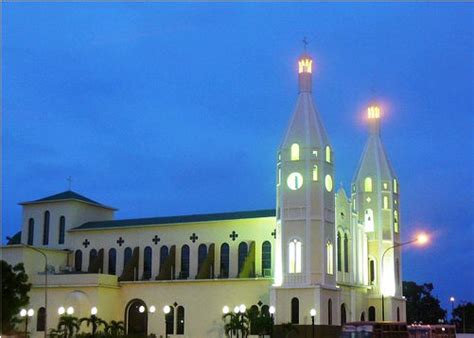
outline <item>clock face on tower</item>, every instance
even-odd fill
[[[300,173],[296,172],[294,172],[290,174],[287,179],[287,183],[288,187],[292,190],[297,190],[301,188],[303,184],[303,177]]]

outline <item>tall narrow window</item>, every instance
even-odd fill
[[[189,268],[190,250],[188,245],[183,245],[181,249],[181,265],[180,278],[183,279],[187,279],[189,276]]]
[[[344,236],[344,270],[347,274],[349,271],[349,242],[348,235],[347,232]]]
[[[65,236],[65,216],[61,216],[59,222],[59,235],[58,244],[64,244]]]
[[[244,265],[246,259],[248,254],[248,246],[246,242],[241,242],[238,247],[238,272],[239,274],[242,272]]]
[[[393,179],[393,191],[394,193],[398,193],[398,183],[396,179]]]
[[[184,335],[185,331],[185,310],[183,306],[178,306],[177,311],[177,334],[180,335]]]
[[[174,310],[173,306],[170,306],[170,311],[169,313],[165,315],[166,331],[166,335],[173,334],[174,334]]]
[[[204,244],[200,244],[198,248],[198,273],[201,269],[203,264],[207,257],[207,246]]]
[[[123,270],[124,268],[124,271],[126,267],[131,260],[132,256],[132,249],[129,247],[127,247],[124,252]]]
[[[299,302],[298,298],[294,297],[291,301],[291,323],[294,324],[299,324]]]
[[[291,145],[291,159],[292,161],[296,161],[300,159],[300,149],[299,144],[295,143]]]
[[[340,232],[338,232],[337,235],[337,267],[338,271],[342,272],[342,236]]]
[[[150,246],[146,246],[144,250],[143,277],[144,280],[148,280],[151,278],[152,270],[152,249]]]
[[[98,254],[96,249],[91,249],[89,253],[89,272],[91,268],[91,267],[96,264],[97,258],[98,258]]]
[[[165,262],[167,257],[168,257],[169,251],[167,246],[163,245],[160,249],[160,272],[163,267]]]
[[[113,275],[117,274],[116,273],[116,250],[115,248],[111,248],[108,253],[108,274]]]
[[[332,301],[330,298],[328,301],[328,325],[332,325]]]
[[[375,283],[375,260],[373,259],[369,259],[369,284],[371,284],[371,285]]]
[[[333,266],[333,245],[329,240],[326,245],[327,266],[327,274],[333,275],[332,274],[334,273]]]
[[[269,241],[265,241],[262,245],[262,276],[267,277],[271,276],[271,244]]]
[[[341,325],[342,325],[346,324],[347,320],[346,307],[344,302],[342,305],[341,303]]]
[[[36,331],[45,331],[46,315],[46,311],[44,307],[40,307],[38,310],[37,316],[37,320]]]
[[[374,230],[374,221],[373,210],[369,208],[365,210],[365,223],[364,221],[365,232],[373,232]]]
[[[81,271],[82,269],[82,251],[80,250],[76,250],[75,253],[75,257],[74,261],[75,271]]]
[[[325,152],[326,162],[331,163],[331,149],[329,145],[328,144],[325,148]]]
[[[279,165],[278,169],[277,180],[277,186],[279,186],[281,182],[281,168]]]
[[[27,244],[29,245],[33,245],[34,237],[34,219],[32,218],[30,218],[28,224],[28,233]]]
[[[301,273],[301,269],[302,265],[301,260],[301,242],[295,239],[289,243],[289,248],[288,246],[289,251],[288,255],[289,259],[289,273]]]
[[[376,319],[376,310],[374,306],[370,306],[372,307],[369,307],[368,312],[368,320],[371,321],[375,321]]]
[[[397,286],[397,288],[399,284],[400,286],[400,265],[398,257],[396,260],[395,267],[396,280]]]
[[[313,167],[312,173],[312,177],[313,181],[318,181],[318,167],[319,166],[315,165]]]
[[[50,212],[48,211],[47,210],[44,214],[44,218],[43,233],[43,245],[48,245],[49,241],[49,230],[50,216]]]
[[[364,191],[367,192],[371,192],[373,191],[372,178],[370,177],[366,177],[364,181]]]
[[[221,278],[228,278],[229,276],[229,246],[226,242],[221,245],[220,256],[220,274]]]
[[[400,309],[401,308],[397,307],[397,312],[396,310],[397,314],[397,322],[400,322]]]
[[[388,196],[383,196],[383,209],[389,209],[389,200]]]
[[[393,213],[394,232],[398,233],[399,231],[399,226],[398,213],[396,209]]]

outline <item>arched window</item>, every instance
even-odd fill
[[[338,232],[337,235],[337,267],[338,271],[342,272],[342,236],[340,232]]]
[[[342,304],[341,305],[341,325],[342,325],[346,324],[347,320],[346,307],[344,303]]]
[[[148,280],[151,278],[152,270],[152,249],[150,246],[146,246],[144,250],[143,277],[144,280]]]
[[[127,265],[130,261],[132,257],[132,249],[129,247],[127,247],[124,252],[123,270],[124,268],[124,271]]]
[[[181,265],[180,278],[183,279],[187,279],[189,276],[189,264],[190,254],[190,250],[188,245],[183,245],[181,249]]]
[[[393,215],[394,228],[394,232],[397,233],[399,232],[399,227],[398,214],[397,210],[394,210]]]
[[[349,242],[348,235],[347,232],[344,236],[344,270],[347,274],[349,271]]]
[[[360,317],[360,321],[363,321],[361,322],[365,321],[365,312],[362,312]]]
[[[127,335],[135,337],[147,337],[148,315],[148,310],[146,305],[144,301],[140,299],[135,299],[130,301],[127,307],[125,321],[127,329]],[[141,307],[143,307],[141,312],[140,309]]]
[[[261,308],[261,314],[266,317],[270,317],[269,306],[267,305],[263,305]]]
[[[166,331],[166,335],[173,334],[174,334],[174,310],[173,306],[170,306],[170,311],[169,313],[165,315]]]
[[[116,273],[116,249],[112,248],[110,248],[108,254],[108,274],[115,275]]]
[[[207,257],[207,246],[204,244],[200,244],[198,248],[198,272],[201,271],[202,266]]]
[[[65,216],[61,216],[59,222],[59,233],[58,244],[64,244],[65,238]]]
[[[241,273],[246,259],[248,254],[248,244],[245,242],[241,242],[238,247],[238,271],[239,275]]]
[[[220,277],[223,278],[228,278],[229,276],[229,246],[226,242],[221,245],[220,254]]]
[[[178,306],[177,309],[177,334],[180,335],[184,335],[185,331],[185,310],[183,306]]]
[[[50,212],[48,211],[47,210],[44,214],[44,218],[43,233],[43,245],[48,245],[49,241],[49,230],[50,216]]]
[[[271,276],[271,244],[269,241],[265,241],[262,245],[262,274],[264,277],[269,276]]]
[[[295,143],[291,145],[291,159],[292,161],[296,161],[300,159],[300,149],[299,144]]]
[[[289,243],[289,251],[288,255],[289,259],[289,273],[301,273],[302,265],[302,256],[301,258],[302,249],[301,251],[302,246],[301,242],[295,239]]]
[[[96,259],[97,261],[98,254],[96,249],[91,249],[89,253],[89,272],[91,268],[94,264],[96,264]]]
[[[312,177],[313,181],[318,181],[318,167],[319,166],[315,165],[313,167],[312,173]]]
[[[400,263],[398,258],[397,257],[395,264],[395,268],[396,280],[397,286],[400,285]]]
[[[372,307],[369,307],[368,312],[368,320],[371,321],[375,321],[376,319],[376,310],[374,306],[370,306]]]
[[[37,319],[36,331],[45,331],[46,312],[45,308],[43,307],[38,308]]]
[[[369,260],[369,284],[373,285],[375,282],[375,260],[371,258]]]
[[[30,218],[28,222],[28,233],[27,244],[29,245],[33,245],[34,237],[34,219],[32,218]]]
[[[332,301],[330,298],[328,301],[328,325],[332,325]]]
[[[393,179],[393,192],[397,194],[398,192],[398,183],[396,179]]]
[[[373,190],[372,182],[372,178],[370,177],[366,177],[364,181],[364,191],[367,192],[372,192]]]
[[[75,253],[75,257],[74,261],[75,267],[75,271],[81,271],[82,269],[82,251],[80,250],[76,250]]]
[[[365,218],[364,227],[366,232],[373,232],[374,230],[374,223],[373,210],[369,208],[365,210]]]
[[[167,246],[163,245],[160,249],[160,268],[165,263],[167,256],[168,258],[169,251]]]
[[[397,307],[397,312],[396,310],[397,316],[397,322],[400,322],[400,309],[401,308]]]
[[[291,301],[291,323],[294,324],[298,324],[299,322],[299,302],[298,298],[294,297]]]
[[[328,144],[325,148],[325,152],[326,162],[331,163],[331,149],[329,145]]]
[[[326,245],[327,270],[327,274],[333,275],[332,274],[334,273],[333,266],[333,245],[329,240]]]

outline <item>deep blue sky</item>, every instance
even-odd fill
[[[306,35],[315,61],[314,95],[336,153],[336,181],[349,185],[367,136],[361,117],[368,102],[376,98],[387,107],[383,127],[383,139],[401,185],[402,232],[407,240],[418,228],[434,232],[433,242],[427,249],[407,248],[404,252],[404,280],[435,283],[435,292],[445,303],[451,293],[459,299],[474,300],[473,155],[473,92],[473,34],[474,6],[467,4],[214,4],[25,4],[2,4],[3,128],[3,237],[19,231],[22,211],[17,202],[39,198],[66,190],[68,175],[73,177],[73,190],[119,209],[118,218],[245,210],[275,207],[275,153],[293,109],[297,92],[296,59],[302,51],[301,39]]]

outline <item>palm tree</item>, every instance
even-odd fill
[[[59,320],[58,327],[57,326],[58,331],[63,331],[65,336],[65,338],[71,338],[74,334],[74,333],[78,331],[80,327],[80,324],[78,318],[71,315],[62,315]]]
[[[249,332],[249,322],[248,315],[246,314],[229,312],[222,317],[225,322],[228,317],[230,321],[225,324],[224,328],[226,336],[235,334],[237,338],[239,331],[242,333],[242,337],[246,337]]]
[[[100,325],[104,325],[105,328],[107,325],[107,323],[103,320],[95,315],[91,315],[90,317],[86,317],[79,319],[81,325],[84,321],[85,322],[87,323],[87,327],[92,326],[92,334],[91,332],[92,337],[95,337],[96,332]]]
[[[50,330],[49,334],[50,338],[59,338],[64,336],[64,332],[63,330],[55,329],[50,329]]]
[[[106,324],[106,326],[105,331],[109,334],[114,337],[116,337],[125,333],[125,329],[123,321],[118,321],[112,320],[110,323]]]

